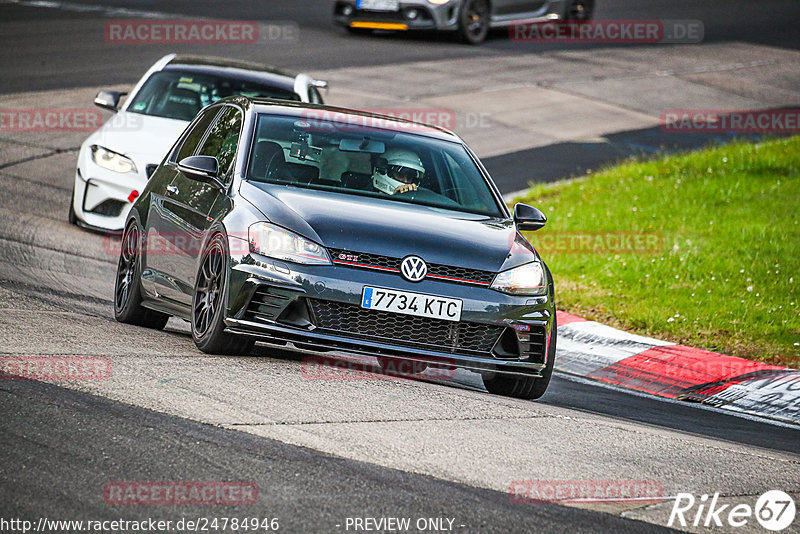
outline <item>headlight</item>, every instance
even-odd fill
[[[542,265],[538,260],[527,264],[498,273],[492,283],[491,288],[502,292],[517,295],[541,295],[545,294],[547,290],[546,279]]]
[[[429,3],[435,5],[441,5],[445,4],[451,0],[428,0]]]
[[[137,168],[132,160],[122,155],[97,145],[91,145],[92,160],[99,166],[115,172],[122,173],[137,172]]]
[[[250,251],[277,259],[305,264],[331,264],[327,251],[321,246],[296,234],[270,223],[257,223],[251,225],[248,232]]]

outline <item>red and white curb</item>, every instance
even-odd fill
[[[556,370],[620,387],[678,400],[701,403],[723,409],[800,424],[800,371],[784,367],[765,364],[636,335],[559,311]]]

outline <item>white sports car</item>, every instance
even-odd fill
[[[118,104],[125,93],[114,91],[99,91],[93,103],[116,113],[102,127],[90,135],[82,145],[79,153],[72,200],[69,210],[69,223],[96,230],[117,232],[122,230],[130,208],[169,149],[189,123],[202,108],[227,96],[242,95],[323,104],[319,89],[327,87],[327,83],[316,80],[305,74],[292,74],[262,65],[215,58],[171,55],[157,61],[139,81],[123,104]]]

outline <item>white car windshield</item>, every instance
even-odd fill
[[[239,95],[297,101],[302,100],[295,92],[281,88],[245,80],[203,73],[185,72],[174,70],[158,71],[150,76],[127,108],[131,112],[187,121],[191,121],[202,108],[225,97]]]

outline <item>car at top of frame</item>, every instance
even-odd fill
[[[376,30],[441,30],[454,32],[464,41],[471,44],[478,44],[484,41],[490,29],[506,27],[520,23],[535,23],[559,20],[580,22],[592,19],[595,0],[334,0],[333,19],[336,24],[343,26],[353,33],[366,33]]]
[[[547,218],[538,209],[518,203],[511,214],[483,165],[459,137],[441,128],[352,110],[233,96],[206,107],[183,132],[132,207],[122,236],[114,298],[117,321],[162,329],[171,315],[188,320],[196,347],[211,354],[247,353],[257,340],[322,351],[339,350],[377,357],[381,367],[390,371],[405,363],[412,374],[429,368],[462,368],[480,373],[488,392],[535,399],[545,392],[553,370],[557,332],[552,274],[521,231],[543,228]]]
[[[315,80],[306,74],[296,74],[254,63],[218,58],[169,54],[157,61],[139,81],[121,106],[120,101],[125,94],[117,91],[99,91],[93,103],[116,114],[86,139],[80,148],[68,218],[70,223],[101,231],[121,231],[132,203],[145,186],[149,177],[163,159],[168,148],[203,107],[224,97],[238,94],[306,102],[323,103],[320,88],[328,87],[325,82]]]

